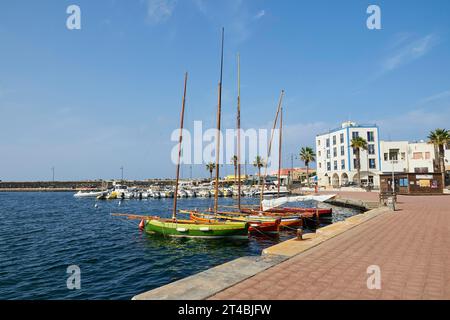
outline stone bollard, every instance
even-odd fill
[[[303,229],[301,226],[298,230],[297,228],[297,240],[301,240],[299,241],[303,240]]]
[[[387,207],[393,211],[395,211],[395,199],[392,195],[391,197],[388,197],[387,202]]]

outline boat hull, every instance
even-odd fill
[[[230,221],[247,222],[249,223],[249,229],[248,229],[250,233],[278,233],[280,229],[281,219],[268,219],[264,217],[231,217],[220,215],[216,216],[219,218],[217,218],[211,215],[205,215],[197,213],[191,212],[190,215],[191,220],[195,221],[204,222],[214,222],[218,219],[226,220]]]
[[[184,220],[180,220],[176,222],[169,220],[155,220],[146,221],[144,229],[147,233],[154,233],[167,236],[174,237],[201,238],[213,239],[226,238],[239,238],[243,239],[248,238],[248,223],[199,223],[194,221]]]

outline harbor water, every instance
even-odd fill
[[[79,199],[74,198],[72,193],[46,193],[0,193],[0,299],[130,299],[137,294],[169,283],[237,258],[252,255],[260,255],[263,249],[295,236],[295,231],[284,232],[278,237],[263,235],[245,240],[213,240],[168,238],[145,234],[137,228],[140,221],[111,216],[111,213],[122,213],[170,216],[173,199],[124,200],[99,201],[91,198]],[[188,209],[204,209],[213,206],[213,199],[189,198],[178,200],[179,208]],[[81,271],[81,288],[77,290],[69,290],[67,286],[67,267],[77,265]],[[359,212],[346,208],[333,207],[333,221],[342,220]],[[231,198],[220,198],[220,205],[235,205],[236,201]],[[243,198],[244,203],[255,204],[259,199]],[[319,207],[331,207],[326,204],[320,204]],[[313,202],[305,206],[316,206]]]

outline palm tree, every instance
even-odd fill
[[[258,155],[255,159],[254,163],[253,161],[253,166],[257,168],[258,170],[259,181],[259,185],[261,185],[261,168],[265,166],[265,163],[263,158],[259,156]]]
[[[306,169],[307,173],[306,171],[307,181],[308,187],[310,187],[309,165],[311,162],[315,162],[316,158],[315,160],[316,155],[311,147],[302,147],[300,151],[300,159],[305,163]]]
[[[445,153],[444,146],[450,143],[450,131],[445,129],[439,129],[439,128],[432,131],[431,131],[428,137],[429,141],[429,143],[434,145],[436,150],[437,150],[439,162],[439,168],[442,174],[442,176],[444,187],[445,185]]]
[[[234,183],[236,186],[237,182],[236,178],[237,174],[238,158],[236,155],[234,155],[231,160],[234,166]],[[239,178],[240,180],[240,177]]]
[[[361,166],[361,156],[360,158],[361,149],[363,150],[367,150],[368,146],[367,141],[363,138],[358,136],[358,137],[353,138],[351,141],[351,147],[353,148],[355,156],[356,156],[356,166],[358,177],[358,186],[361,186],[361,178],[360,174]]]
[[[210,173],[210,181],[212,181],[212,174],[216,167],[215,163],[209,162],[211,163],[206,164],[206,168]]]

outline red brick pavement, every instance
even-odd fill
[[[450,196],[399,196],[398,211],[381,215],[280,264],[215,295],[210,299],[255,299],[270,300],[287,299],[291,300],[308,299],[450,299]],[[381,270],[381,289],[367,289],[368,274],[366,269],[372,265],[378,265]],[[356,199],[375,200],[379,196],[375,193],[345,193],[343,197]]]

